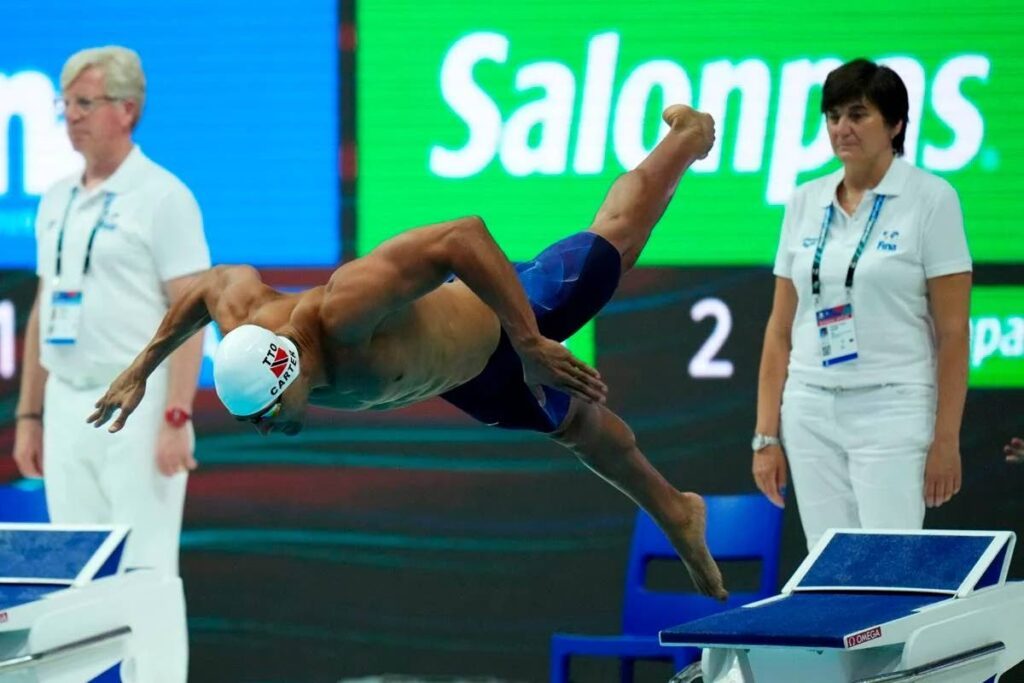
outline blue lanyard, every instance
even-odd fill
[[[107,192],[104,197],[104,202],[100,214],[91,230],[88,241],[83,266],[83,275],[88,273],[90,268],[93,245],[98,232],[104,225],[114,197],[114,193]],[[67,223],[71,208],[78,194],[79,188],[76,186],[72,188],[68,203],[64,212],[58,237],[56,259],[55,276],[58,280],[61,276],[64,239]]]
[[[845,284],[847,290],[852,289],[855,270],[877,220],[885,200],[885,195],[876,195],[868,221],[848,268]],[[817,299],[820,295],[821,286],[820,277],[820,267],[825,244],[829,233],[834,211],[834,207],[831,202],[826,208],[818,239],[811,271],[812,281],[812,293]]]

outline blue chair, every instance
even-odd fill
[[[42,486],[42,482],[37,480],[24,480],[15,484],[0,485],[0,522],[19,523],[45,523],[49,521],[45,497],[45,491]]]
[[[678,556],[661,531],[649,516],[640,510],[637,514],[626,574],[623,611],[622,634],[606,636],[554,634],[551,642],[550,683],[567,683],[572,656],[612,657],[619,658],[622,683],[633,683],[633,664],[638,660],[673,660],[677,672],[701,657],[698,648],[664,648],[659,645],[658,632],[662,629],[775,595],[778,589],[778,569],[781,540],[782,511],[771,504],[762,494],[705,497],[708,515],[708,543],[712,556],[719,562],[760,560],[762,564],[759,586],[755,592],[732,592],[725,603],[693,593],[654,592],[645,586],[646,567],[651,560],[678,560]]]

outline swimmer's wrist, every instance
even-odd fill
[[[531,333],[522,333],[515,335],[511,330],[505,329],[513,346],[517,351],[524,352],[528,352],[538,346],[541,339],[539,332]]]

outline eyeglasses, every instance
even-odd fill
[[[277,400],[261,412],[254,415],[237,417],[235,419],[241,422],[248,422],[254,425],[260,425],[263,421],[272,419],[276,417],[281,413],[282,407],[281,401]]]
[[[113,97],[104,95],[92,98],[85,97],[63,98],[57,98],[54,102],[57,115],[63,117],[73,106],[85,115],[89,115],[100,106],[104,103],[110,103],[120,101],[125,98]]]

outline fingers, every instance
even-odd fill
[[[105,396],[95,403],[96,410],[87,418],[87,423],[91,423],[98,428],[108,421],[113,413],[114,406],[107,401],[107,397]]]
[[[600,374],[596,369],[585,363],[574,356],[571,356],[571,362],[574,367],[575,368],[592,377],[600,380]]]
[[[926,506],[928,508],[932,508],[936,507],[937,493],[937,488],[938,484],[936,478],[932,476],[926,476],[924,491]]]
[[[123,429],[128,418],[138,406],[142,398],[141,394],[128,399],[119,404],[120,409],[120,413],[109,429],[109,433],[115,433]],[[112,415],[113,408],[109,409]]]
[[[1010,443],[1004,446],[1003,450],[1007,462],[1013,464],[1019,464],[1024,463],[1024,441],[1020,438],[1015,437],[1010,440]]]
[[[777,463],[768,462],[769,455],[755,453],[753,473],[757,487],[769,500],[773,504],[780,508],[784,508],[784,500],[780,492],[780,482],[785,483],[785,473],[780,471]]]
[[[780,463],[776,471],[776,483],[778,494],[778,501],[777,505],[781,508],[784,508],[785,504],[785,497],[787,485],[787,475],[785,465],[780,462]]]
[[[157,459],[157,466],[159,471],[165,476],[170,477],[182,472],[191,471],[196,469],[198,464],[192,453],[188,452],[180,454],[169,452],[163,452],[158,454]]]
[[[113,422],[108,430],[109,433],[116,433],[123,429],[126,423],[128,417],[134,409],[134,407],[122,406],[120,413],[117,419]]]
[[[926,507],[931,508],[936,508],[950,501],[953,496],[959,493],[960,485],[959,477],[955,474],[941,475],[935,475],[927,476],[925,483],[925,495]]]
[[[572,395],[590,403],[604,404],[606,400],[606,397],[604,385],[600,384],[587,383],[575,377],[568,377],[560,384],[560,388],[564,389]]]
[[[15,462],[21,475],[26,478],[39,478],[42,476],[41,469],[41,453],[30,452],[28,453],[15,453]]]
[[[564,379],[565,387],[572,393],[582,399],[597,403],[605,403],[608,389],[601,379],[597,370],[577,359],[572,358],[569,365],[565,370],[567,374]]]

